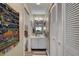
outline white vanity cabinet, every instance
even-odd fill
[[[38,47],[38,40],[33,38],[32,37],[31,42],[32,42],[31,47],[33,49],[37,49]]]
[[[47,48],[46,44],[47,46],[47,39],[44,37],[32,37],[31,40],[31,44],[32,42],[31,47],[33,49],[46,49]]]

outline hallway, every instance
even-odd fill
[[[0,55],[4,56],[8,55],[6,56],[79,56],[79,4],[77,3],[0,3]]]
[[[40,55],[47,55],[48,46],[47,45],[49,44],[48,40],[49,42],[48,35],[48,24],[49,26],[48,21],[49,21],[48,18],[48,9],[51,4],[47,3],[49,4],[42,4],[44,3],[38,4],[32,3],[28,3],[27,5],[30,9],[31,14],[30,18],[31,17],[29,24],[32,24],[27,26],[30,26],[32,28],[28,28],[29,30],[28,31],[28,35],[30,36],[27,36],[31,39],[27,39],[28,42],[26,44],[26,55],[28,55],[28,53],[32,54],[33,55],[37,55],[35,54]],[[29,34],[29,32],[30,32],[30,33]],[[34,51],[33,52],[33,50],[34,50]]]

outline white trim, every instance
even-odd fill
[[[25,7],[27,11],[30,15],[31,13],[30,8],[27,6],[28,5],[24,3],[24,9]]]
[[[63,57],[64,55],[64,29],[66,29],[65,26],[65,4],[62,4],[62,23],[63,29],[62,27],[63,31]]]
[[[49,53],[50,52],[46,49],[47,56],[50,56]]]
[[[51,9],[52,5],[52,3],[51,3],[48,8],[48,13]]]
[[[55,7],[56,3],[54,4],[53,5],[50,9],[50,11],[51,13],[54,7]]]

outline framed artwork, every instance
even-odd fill
[[[19,41],[19,13],[17,12],[8,5],[4,3],[5,4],[1,3],[0,4],[0,55],[3,55],[11,49],[16,46],[16,45]]]

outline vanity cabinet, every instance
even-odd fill
[[[47,42],[47,38],[35,37],[33,38],[31,38],[31,44],[32,42],[31,47],[33,49],[46,49],[47,47],[46,46]]]

